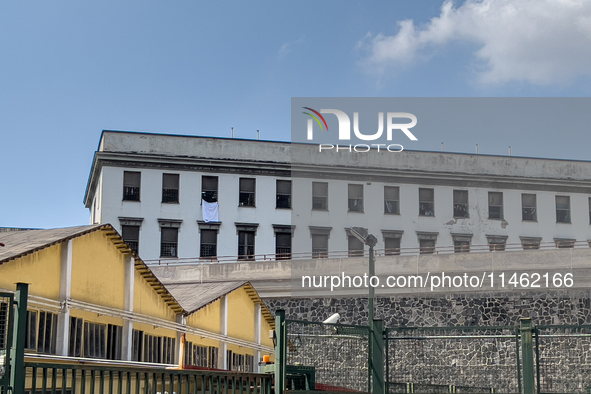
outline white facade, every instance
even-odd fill
[[[402,250],[418,252],[420,238],[433,239],[438,249],[453,252],[454,241],[463,240],[475,246],[501,242],[518,247],[526,237],[551,245],[557,240],[576,240],[576,246],[586,246],[591,237],[590,214],[591,180],[591,162],[429,152],[376,153],[318,152],[317,146],[274,142],[104,131],[94,160],[85,199],[93,223],[109,223],[121,230],[123,224],[139,225],[139,254],[146,260],[161,258],[161,228],[168,227],[178,228],[178,258],[200,258],[200,229],[217,230],[217,255],[220,261],[233,261],[238,254],[238,230],[255,231],[254,252],[257,260],[273,259],[276,252],[276,233],[293,227],[292,252],[294,256],[309,257],[312,251],[312,234],[325,232],[328,236],[329,252],[343,251],[345,255],[349,247],[347,228],[358,226],[366,228],[378,238],[377,249],[385,249],[384,235],[399,237]],[[218,176],[219,225],[202,224],[201,197],[203,176]],[[123,201],[124,175],[125,171],[141,173],[140,201]],[[163,174],[179,174],[178,203],[162,203]],[[239,206],[239,178],[256,179],[255,207]],[[292,209],[276,208],[276,180],[292,180]],[[312,182],[326,182],[328,186],[328,210],[314,210],[312,204]],[[399,214],[384,213],[384,186],[399,187]],[[350,212],[348,208],[349,184],[363,185],[363,212]],[[419,192],[421,188],[434,190],[434,216],[419,215]],[[468,191],[468,218],[454,218],[454,190]],[[502,218],[489,218],[489,192],[502,192]],[[522,194],[535,194],[535,220],[522,220]],[[557,197],[568,197],[570,222],[557,222]]]

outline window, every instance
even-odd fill
[[[255,238],[255,231],[238,231],[238,260],[254,260],[255,248],[254,240]]]
[[[160,257],[178,257],[178,228],[171,228],[161,227],[161,246]]]
[[[212,368],[217,368],[217,359],[218,349],[213,347],[203,346],[196,345],[191,342],[187,341],[185,344],[185,364],[192,365],[201,367]]]
[[[452,239],[454,243],[454,253],[465,253],[470,252],[471,239],[473,235],[471,234],[456,233],[452,233]]]
[[[328,257],[328,235],[322,234],[316,234],[312,236],[312,252],[313,258],[324,258]]]
[[[576,240],[574,239],[569,239],[555,238],[554,240],[557,248],[573,248]]]
[[[435,253],[435,249],[436,241],[438,234],[437,232],[427,232],[417,231],[417,235],[419,243],[419,250],[420,254],[431,254]]]
[[[37,350],[39,353],[56,354],[57,327],[58,315],[50,312],[41,311],[39,314],[39,322],[38,337]]]
[[[489,246],[489,250],[492,251],[504,251],[506,247],[506,244],[507,236],[493,235],[486,235]]]
[[[179,203],[179,174],[163,174],[162,201],[164,203]]]
[[[312,182],[312,210],[328,210],[328,182]]]
[[[109,324],[107,326],[107,339],[106,358],[112,360],[121,360],[122,346],[122,333],[123,327],[115,325]]]
[[[244,207],[255,207],[255,193],[256,183],[254,178],[240,178],[239,183],[239,206]]]
[[[353,184],[348,184],[348,210],[351,212],[363,212],[363,185]]]
[[[291,201],[292,189],[292,182],[288,180],[276,180],[276,208],[287,209],[291,209],[292,205]]]
[[[201,229],[200,234],[201,234],[200,241],[200,258],[215,258],[217,255],[217,238],[218,232],[217,230]]]
[[[419,216],[434,216],[434,189],[419,188]]]
[[[589,222],[591,225],[591,197],[589,197]]]
[[[400,247],[401,239],[399,238],[387,237],[388,238],[384,238],[385,246],[385,255],[389,256],[392,255],[400,255]]]
[[[73,357],[82,357],[82,349],[83,327],[83,319],[72,317],[70,319],[70,334],[69,343],[68,356]]]
[[[123,196],[123,200],[130,201],[140,201],[140,195],[141,173],[137,172],[124,171],[124,181]]]
[[[488,192],[489,215],[489,219],[503,219],[503,192]]]
[[[352,235],[348,235],[348,256],[351,257],[355,257],[364,256],[364,243]]]
[[[520,237],[522,245],[523,250],[534,249],[539,249],[542,238],[540,237]]]
[[[570,196],[556,196],[556,223],[571,223],[570,210]]]
[[[84,325],[84,357],[89,358],[97,358],[102,359],[106,358],[106,327],[104,324],[100,324],[85,322]]]
[[[291,259],[291,255],[292,233],[281,233],[277,232],[276,235],[276,259]]]
[[[8,329],[8,302],[0,302],[0,350],[6,350],[7,346],[6,342]]]
[[[389,186],[384,186],[384,213],[389,214],[399,214],[399,187]]]
[[[468,197],[468,191],[464,190],[453,190],[453,202],[454,218],[469,218]]]
[[[536,202],[536,194],[522,194],[522,221],[537,221]]]
[[[149,335],[139,330],[133,330],[133,345],[132,352],[134,361],[141,361],[151,363],[158,363],[173,364],[175,357],[175,347],[176,339],[172,338]]]
[[[421,239],[423,240],[419,240],[420,252],[420,254],[433,254],[435,251],[435,240]]]
[[[218,176],[202,176],[202,199],[207,202],[214,203],[218,201]]]
[[[25,338],[25,349],[36,350],[37,346],[38,322],[38,311],[27,311],[27,325],[26,330],[27,334]],[[1,322],[3,314],[5,304],[0,304],[0,340],[5,337],[1,332]],[[0,348],[2,348],[1,343]]]
[[[143,360],[143,354],[144,336],[144,332],[139,330],[132,330],[132,361],[139,362]]]
[[[139,234],[140,228],[139,226],[123,225],[122,228],[122,238],[127,244],[135,253],[139,253]]]

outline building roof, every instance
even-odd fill
[[[252,285],[247,281],[225,281],[223,282],[187,283],[165,285],[167,288],[183,308],[187,314],[191,314],[216,301],[222,297],[240,288],[244,288],[247,293],[253,302],[261,304],[261,311],[263,316],[272,327],[274,327],[274,319],[272,314],[260,297]]]
[[[184,311],[181,306],[145,263],[128,247],[114,227],[109,224],[96,224],[92,225],[62,228],[38,230],[7,232],[0,233],[0,244],[4,244],[4,247],[0,247],[0,265],[7,263],[11,261],[31,254],[74,238],[82,236],[95,231],[103,231],[106,237],[118,248],[121,253],[128,254],[132,254],[135,258],[135,269],[140,273],[143,278],[167,304],[171,309],[177,313],[181,313]]]

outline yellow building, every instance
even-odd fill
[[[259,361],[263,354],[273,354],[273,344],[268,332],[275,327],[272,315],[248,281],[175,285],[167,289],[152,273],[144,263],[123,241],[115,229],[108,224],[66,228],[0,233],[0,265],[0,291],[12,291],[16,282],[30,283],[26,353],[164,364],[175,364],[179,362],[180,335],[186,334],[185,364],[204,367],[256,372]],[[2,332],[2,309],[7,306],[0,303],[0,332]]]

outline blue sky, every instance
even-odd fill
[[[82,201],[93,154],[102,129],[157,132],[228,137],[233,126],[239,138],[255,138],[259,128],[263,139],[290,140],[290,97],[311,96],[353,97],[572,96],[588,97],[591,93],[591,7],[583,1],[561,2],[557,0],[492,0],[446,3],[439,1],[300,1],[296,2],[254,1],[197,2],[191,1],[112,1],[89,2],[57,1],[2,1],[0,9],[0,226],[35,227],[58,227],[88,223],[88,213]],[[447,134],[439,141],[425,141],[412,149],[438,150],[443,140],[448,151],[472,152],[477,142],[481,153],[504,154],[510,144],[515,155],[588,159],[589,134],[587,130],[561,130],[561,139],[551,135],[535,137],[474,135],[470,142]]]

